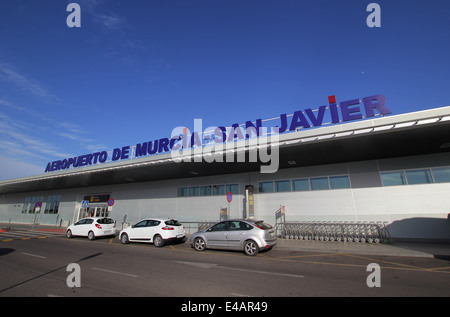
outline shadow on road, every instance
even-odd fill
[[[27,283],[45,276],[53,273],[59,270],[64,269],[68,266],[65,265],[64,266],[57,268],[45,273],[41,274],[37,276],[24,281],[11,286],[4,289],[0,290],[0,293],[7,291],[16,287]],[[77,263],[88,260],[95,257],[99,256],[104,253],[103,252],[97,253],[85,257],[71,263]],[[0,256],[5,254],[1,253],[4,249],[0,249]],[[9,253],[14,251],[14,249],[8,249],[11,250]]]
[[[7,248],[0,248],[0,256],[6,255],[15,251],[15,249]]]

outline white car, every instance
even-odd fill
[[[89,240],[93,240],[97,237],[104,236],[116,236],[116,227],[115,222],[112,218],[98,217],[87,217],[89,218],[84,218],[73,224],[69,226],[66,230],[66,237],[71,238],[74,236],[84,236],[89,238]]]
[[[119,233],[119,239],[124,244],[131,242],[137,242],[152,243],[157,247],[162,247],[167,242],[182,242],[186,241],[186,236],[184,227],[177,219],[155,219],[144,219],[132,226],[124,229]]]

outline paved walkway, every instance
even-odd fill
[[[420,257],[429,258],[437,257],[450,260],[450,243],[431,243],[395,242],[388,244],[376,244],[349,242],[337,242],[315,241],[296,240],[286,239],[278,239],[276,249],[280,249],[294,251],[300,251],[342,253],[372,255],[395,256]],[[22,224],[16,224],[0,223],[0,230],[4,230],[8,228],[21,229],[26,229],[36,231],[59,233],[64,234],[66,228],[62,227],[40,225]]]
[[[277,248],[282,249],[296,251],[327,252],[373,255],[396,256],[419,257],[431,258],[437,257],[450,259],[450,244],[438,243],[423,243],[401,242],[395,242],[388,244],[376,244],[349,242],[335,242],[313,241],[279,239],[278,242]]]

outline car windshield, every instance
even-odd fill
[[[173,219],[165,221],[166,226],[167,225],[174,226],[180,226],[182,225],[178,220]]]
[[[255,222],[254,225],[263,229],[270,229],[273,227],[270,224],[266,223],[263,221],[257,221],[259,222]]]

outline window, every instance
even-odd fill
[[[321,177],[319,178],[311,178],[310,180],[311,186],[311,190],[324,190],[329,189],[328,178],[329,177]]]
[[[383,186],[390,186],[405,185],[406,183],[405,176],[403,171],[399,171],[395,172],[385,172],[381,173],[381,178]]]
[[[199,196],[199,187],[189,187],[189,196]]]
[[[182,226],[182,225],[179,221],[175,219],[170,219],[172,220],[168,220],[164,222],[166,225],[175,226]]]
[[[30,197],[26,197],[22,208],[22,213],[27,213],[28,211],[29,206],[30,202],[31,197],[30,199]]]
[[[34,214],[35,212],[35,204],[38,202],[43,202],[44,198],[43,196],[35,196],[37,197],[32,197],[32,198],[29,205],[28,213]]]
[[[409,184],[423,184],[432,183],[433,181],[432,179],[430,170],[426,169],[424,170],[418,170],[406,171],[406,175],[408,183]]]
[[[339,189],[350,188],[349,176],[334,176],[329,178],[330,182],[330,188],[333,189]]]
[[[272,180],[271,182],[260,182],[259,185],[259,192],[264,193],[270,192],[274,192],[274,188]]]
[[[433,168],[432,170],[434,178],[436,183],[449,182],[450,182],[450,169],[449,167],[445,167],[443,168]]]
[[[275,182],[276,192],[290,192],[291,190],[291,185],[289,180],[284,180],[286,181],[277,181]]]
[[[149,221],[145,220],[142,220],[144,221],[141,221],[134,225],[133,228],[142,228],[147,226],[147,222]]]
[[[221,222],[217,224],[212,227],[211,227],[210,231],[225,231],[227,230],[229,225],[229,221],[224,221],[226,222]]]
[[[225,195],[225,185],[213,185],[212,188],[212,193],[214,196],[221,195]]]
[[[308,179],[295,179],[297,180],[293,180],[293,190],[296,191],[309,191],[310,187],[309,188],[309,183]]]
[[[178,197],[187,197],[188,195],[188,188],[186,187],[181,187],[183,188],[178,188]]]
[[[227,230],[234,231],[250,230],[254,228],[250,225],[244,222],[238,221],[231,221],[227,223],[229,226]]]
[[[99,219],[98,218],[97,223],[102,224],[114,224],[115,221],[113,219],[109,218],[102,218],[104,219]]]
[[[47,214],[57,214],[59,210],[59,206],[61,198],[61,196],[59,195],[56,195],[52,196],[48,196],[44,213]]]
[[[160,221],[154,220],[149,220],[147,224],[148,227],[158,226],[160,223]]]
[[[257,223],[256,221],[254,225],[262,229],[272,229],[272,226],[270,224],[266,223],[263,221],[258,221]]]
[[[212,186],[201,186],[200,189],[200,195],[203,196],[211,196],[211,190]]]
[[[237,184],[227,184],[226,187],[226,191],[227,193],[230,192],[234,195],[240,194],[239,193],[239,185]]]

